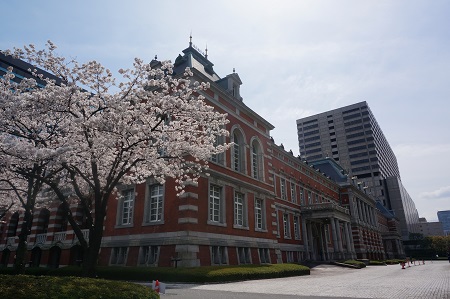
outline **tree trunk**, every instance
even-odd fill
[[[101,245],[102,238],[103,232],[103,228],[104,216],[96,215],[95,220],[95,224],[90,230],[89,239],[89,243],[88,241],[89,247],[85,251],[82,270],[82,275],[86,277],[96,277],[96,268],[98,261],[99,253]]]
[[[19,235],[19,243],[17,248],[16,253],[14,264],[14,270],[15,274],[24,274],[25,270],[27,254],[28,253],[27,246],[27,238],[30,233],[32,224],[31,213],[29,210],[25,211],[24,220],[21,231]]]

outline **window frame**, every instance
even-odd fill
[[[255,214],[255,230],[258,231],[267,231],[266,222],[266,217],[265,200],[261,198],[255,197],[255,202],[254,206]],[[261,225],[258,225],[258,218],[260,218]],[[260,217],[258,217],[258,210],[260,213]],[[258,207],[258,202],[260,202],[260,207]]]
[[[294,224],[294,238],[297,240],[301,240],[302,238],[301,239],[300,222],[300,216],[296,215],[293,216]]]
[[[210,246],[210,253],[211,261],[211,265],[228,265],[228,248],[225,246]]]
[[[291,239],[290,219],[289,214],[289,213],[283,213],[283,217],[282,218],[283,222],[283,226],[284,238],[287,239]]]
[[[235,190],[234,193],[233,201],[234,213],[234,223],[233,227],[236,228],[241,228],[248,229],[248,218],[247,213],[248,215],[247,203],[245,194],[241,192]]]
[[[287,200],[286,187],[286,179],[282,177],[280,177],[280,196],[282,200]]]
[[[110,264],[111,265],[121,265],[125,266],[127,262],[128,254],[129,247],[113,247],[111,251]]]
[[[149,225],[160,224],[164,223],[164,214],[165,192],[165,186],[157,183],[158,184],[147,184],[147,193],[148,191],[146,203],[145,214],[144,224]],[[158,188],[159,190],[158,194],[153,194],[154,188]],[[152,219],[153,215],[157,216],[153,221]],[[156,203],[156,208],[153,207]],[[155,211],[155,213],[152,212]]]
[[[224,186],[214,183],[209,183],[208,198],[208,217],[207,224],[212,225],[222,226],[226,226],[225,217],[225,201],[224,196],[225,198],[224,190],[225,190]]]
[[[149,245],[147,246],[142,246],[140,247],[140,251],[138,265],[143,266],[149,266],[147,265],[157,266],[159,261],[160,247],[161,246],[153,245]]]
[[[260,263],[261,264],[271,264],[270,253],[270,252],[269,248],[258,248],[258,252]]]
[[[234,127],[231,131],[232,142],[234,143],[231,149],[231,169],[237,172],[246,174],[247,170],[246,169],[246,148],[245,137],[243,133],[239,127]]]
[[[119,192],[121,192],[121,196],[119,200],[118,205],[117,218],[116,227],[120,228],[121,227],[129,227],[134,225],[134,217],[135,199],[136,201],[135,195],[135,191],[134,187],[130,188],[124,188]],[[125,207],[128,210],[125,212]],[[125,213],[128,214],[128,216],[125,216]],[[128,203],[127,207],[124,206]],[[123,220],[126,219],[126,222]]]
[[[291,200],[293,203],[297,203],[296,186],[291,180],[290,185]]]

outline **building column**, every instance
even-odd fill
[[[346,243],[348,256],[350,259],[353,258],[353,250],[351,242],[351,236],[349,226],[350,226],[348,222],[344,222],[344,231],[346,235]]]
[[[357,219],[357,215],[355,214],[357,214],[355,210],[354,201],[352,197],[350,200],[349,208],[350,206],[350,213],[353,218]]]
[[[324,243],[326,251],[326,259],[328,260],[332,259],[330,257],[330,254],[327,240],[329,236],[329,231],[324,229],[324,237]],[[327,227],[327,224],[324,224],[324,227],[325,228],[326,225]]]
[[[338,246],[341,258],[342,258],[344,253],[343,250],[343,243],[342,236],[340,228],[339,220],[337,219],[335,219],[336,223],[336,227],[338,242]]]
[[[310,258],[308,236],[307,232],[306,221],[304,217],[302,217],[302,229],[303,241],[305,253],[305,257],[308,261]]]
[[[357,202],[359,217],[358,217],[360,222],[361,220],[362,222],[364,221],[363,216],[364,216],[362,210],[362,203],[361,201],[357,199]]]
[[[368,205],[365,202],[364,206],[366,215],[366,223],[370,225],[371,223],[369,211]]]
[[[376,209],[372,207],[371,210],[372,210],[373,224],[376,227],[378,227],[377,223],[378,224],[377,218]]]
[[[337,259],[338,257],[338,247],[337,234],[335,220],[336,219],[332,218],[330,220],[332,230],[333,246],[334,251],[333,255],[333,259]]]
[[[313,240],[312,231],[312,223],[310,222],[308,226],[307,224],[307,232],[308,238],[310,242],[310,255],[312,260],[316,260],[315,248]]]
[[[324,225],[322,224],[320,224],[319,228],[320,226],[319,240],[322,253],[322,259],[323,261],[327,260],[325,249],[324,242]]]

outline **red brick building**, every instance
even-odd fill
[[[240,94],[241,80],[236,72],[221,78],[213,71],[213,64],[191,45],[175,60],[175,72],[180,72],[190,66],[197,81],[210,82],[211,88],[204,93],[207,102],[221,112],[228,114],[230,136],[221,142],[234,142],[232,148],[226,152],[212,157],[207,175],[202,176],[197,183],[186,186],[185,193],[177,198],[173,179],[161,185],[149,178],[146,183],[133,186],[120,186],[121,198],[110,201],[106,218],[99,265],[152,266],[194,266],[230,264],[253,264],[299,262],[307,260],[317,260],[321,261],[354,258],[384,259],[383,236],[390,220],[377,210],[373,199],[351,182],[339,182],[312,165],[306,163],[275,144],[269,133],[274,127],[245,104]],[[28,244],[30,252],[30,266],[49,266],[53,267],[82,263],[81,248],[61,209],[56,205],[52,208],[35,211],[33,217],[33,225]],[[12,265],[22,218],[18,212],[7,216],[0,225],[0,265]],[[71,207],[81,224],[84,216],[75,203]],[[390,248],[389,255],[400,255],[401,251]]]

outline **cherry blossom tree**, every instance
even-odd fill
[[[9,112],[5,114],[6,119],[0,126],[0,154],[10,167],[21,165],[25,169],[34,164],[44,167],[37,173],[22,171],[23,176],[35,179],[50,188],[66,209],[69,221],[84,250],[83,273],[87,276],[94,276],[102,237],[106,209],[119,184],[135,184],[144,182],[149,176],[163,184],[168,177],[175,178],[178,183],[177,190],[182,194],[184,184],[189,181],[196,181],[202,171],[206,169],[211,155],[222,152],[228,148],[228,144],[218,145],[214,142],[217,137],[229,135],[224,128],[227,122],[226,115],[219,113],[205,103],[201,92],[210,86],[193,80],[193,73],[187,68],[183,74],[174,74],[171,62],[148,64],[136,58],[131,69],[118,70],[122,77],[118,83],[111,72],[96,61],[81,64],[74,60],[68,60],[55,54],[55,46],[49,41],[47,49],[37,51],[33,45],[5,53],[27,61],[56,75],[62,82],[47,78],[37,70],[31,70],[35,76],[47,83],[43,88],[38,88],[35,81],[28,79],[19,85],[28,87],[17,92],[17,87],[6,79],[1,81],[0,109]],[[89,229],[89,238],[85,239],[69,208],[69,201],[75,197],[83,209]],[[32,127],[38,129],[25,136],[18,134],[5,123],[15,126]]]

